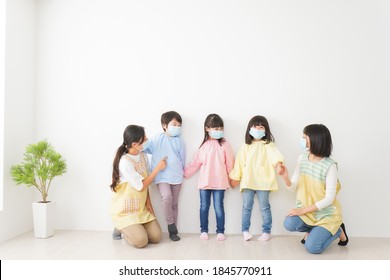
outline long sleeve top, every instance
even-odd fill
[[[320,210],[324,209],[332,204],[336,196],[337,191],[338,177],[337,164],[332,164],[329,168],[326,174],[325,181],[325,196],[320,200],[315,202],[316,207]],[[306,154],[301,154],[298,158],[294,172],[292,176],[291,181],[292,185],[288,188],[292,190],[296,190],[298,183],[301,167],[301,163],[303,158]],[[315,166],[316,163],[311,163]]]
[[[234,180],[240,181],[240,190],[246,189],[274,191],[278,189],[278,185],[276,177],[275,167],[278,162],[283,162],[284,158],[273,142],[267,143],[264,141],[254,141],[250,144],[246,144],[242,145],[237,153],[233,170],[229,174],[230,178]]]
[[[130,186],[136,190],[139,191],[143,188],[143,182],[144,178],[141,174],[137,172],[133,163],[134,162],[141,162],[141,158],[140,154],[136,155],[127,154],[123,154],[119,162],[119,182],[122,183],[129,183]],[[146,155],[145,157],[146,167],[148,167],[148,163]]]
[[[148,198],[148,188],[142,189],[143,184],[142,180],[148,176],[148,159],[146,154],[142,153],[135,156],[128,154],[122,156],[119,163],[119,173],[120,179],[119,183],[116,187],[116,191],[112,192],[111,209],[111,215],[115,227],[120,230],[128,226],[136,224],[143,224],[151,221],[155,219],[155,216],[150,212],[148,210],[146,206]]]
[[[167,157],[167,167],[163,170],[158,173],[154,180],[154,184],[163,183],[176,184],[180,184],[183,182],[183,178],[185,162],[185,149],[184,142],[180,136],[172,137],[164,133],[160,133],[162,134],[157,135],[148,141],[151,141],[150,146],[145,152],[152,154],[151,165],[151,170],[153,170],[161,160],[165,157]]]
[[[198,183],[198,189],[226,189],[230,187],[228,176],[229,172],[232,170],[234,163],[234,155],[230,145],[226,140],[221,146],[218,141],[219,140],[211,139],[205,142],[197,151],[192,161],[185,168],[184,174],[185,178],[190,178],[200,167],[200,173]]]
[[[325,157],[317,162],[311,162],[309,159],[309,153],[305,153],[298,158],[298,166],[295,171],[292,180],[293,187],[296,187],[296,208],[303,208],[314,204],[317,206],[318,210],[304,214],[300,216],[304,223],[313,226],[321,226],[325,228],[334,235],[339,228],[342,221],[341,207],[340,204],[336,198],[337,191],[341,188],[337,176],[337,167],[335,162],[329,157]]]

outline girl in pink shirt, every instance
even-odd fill
[[[189,179],[200,167],[200,174],[198,182],[198,186],[200,194],[200,224],[201,232],[200,239],[209,240],[208,231],[208,220],[211,197],[212,195],[214,208],[216,215],[217,231],[217,240],[221,241],[225,239],[224,231],[225,227],[224,194],[226,189],[230,188],[230,183],[228,175],[232,169],[234,164],[234,156],[231,147],[225,139],[223,130],[224,126],[222,118],[216,114],[209,114],[204,123],[204,136],[203,141],[196,153],[191,163],[184,169],[184,177]]]

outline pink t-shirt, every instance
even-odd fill
[[[184,172],[184,177],[189,179],[200,167],[200,174],[198,182],[198,189],[226,189],[230,187],[228,176],[229,172],[232,170],[234,163],[234,155],[229,143],[225,141],[221,146],[217,140],[212,139],[206,141],[197,151],[191,163],[186,166]]]

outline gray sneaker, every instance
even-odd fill
[[[118,229],[114,228],[114,230],[112,234],[113,241],[114,240],[121,240],[122,238],[121,233]]]

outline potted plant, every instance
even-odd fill
[[[33,202],[34,233],[35,237],[46,238],[52,236],[54,233],[54,214],[53,203],[47,200],[51,184],[54,177],[59,176],[65,173],[67,169],[66,161],[62,157],[47,140],[42,140],[37,143],[28,145],[24,154],[24,158],[21,164],[13,165],[11,168],[11,175],[14,182],[18,185],[23,184],[29,187],[33,186],[41,193],[42,201],[37,202]]]

